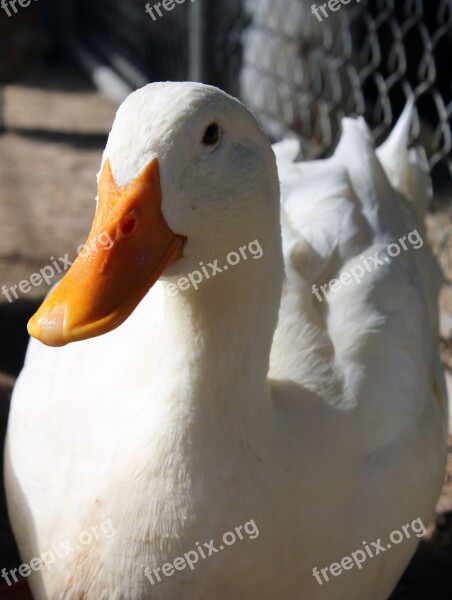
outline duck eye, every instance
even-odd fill
[[[221,130],[220,126],[216,123],[211,123],[207,128],[204,133],[202,141],[203,145],[210,147],[216,146],[219,142],[221,137]]]

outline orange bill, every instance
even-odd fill
[[[60,346],[101,335],[114,329],[126,320],[168,266],[182,257],[185,238],[174,233],[167,225],[161,211],[161,191],[158,159],[153,159],[136,179],[124,187],[118,186],[114,179],[108,158],[104,164],[99,183],[99,201],[92,228],[85,246],[63,279],[49,295],[28,324],[28,333],[49,346]]]

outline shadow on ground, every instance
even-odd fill
[[[422,541],[418,550],[407,569],[396,590],[389,600],[449,600],[452,596],[452,571],[451,567],[452,545],[452,511],[438,516],[436,523],[436,529],[430,541]]]
[[[30,318],[38,308],[43,300],[24,300],[22,299],[12,303],[0,303],[0,330],[2,334],[0,337],[0,372],[12,376],[17,376],[22,368],[26,349],[29,339],[27,331],[27,323]]]

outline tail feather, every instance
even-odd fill
[[[414,111],[414,99],[410,99],[407,104],[396,126],[387,140],[378,148],[377,153],[379,159],[393,187],[412,201],[416,213],[419,218],[424,218],[430,204],[433,195],[428,163],[425,151],[422,147],[409,149],[409,140]]]
[[[377,156],[371,133],[363,118],[358,118],[344,118],[342,124],[342,135],[334,156],[334,161],[344,166],[347,170],[351,182],[362,205],[362,212],[374,233],[391,232],[401,224],[395,221],[393,205],[394,190],[391,186],[385,171]]]

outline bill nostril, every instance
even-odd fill
[[[118,237],[120,239],[132,235],[136,230],[138,226],[140,217],[140,213],[139,209],[133,209],[126,217],[122,219],[118,227],[117,233],[119,234]]]
[[[136,221],[132,218],[122,224],[121,228],[122,234],[126,235],[130,234],[134,230]]]
[[[135,219],[130,219],[121,225],[121,230],[124,235],[129,235],[135,228],[135,223],[136,223]]]

